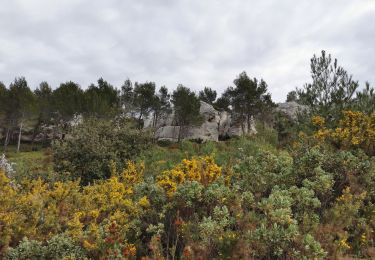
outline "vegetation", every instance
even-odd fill
[[[327,55],[325,51],[322,51],[319,58],[315,54],[311,60],[311,71],[312,83],[305,84],[302,89],[298,89],[288,94],[289,98],[292,98],[302,104],[307,105],[314,114],[318,114],[324,117],[328,117],[331,119],[329,120],[337,123],[340,117],[340,113],[345,110],[355,109],[368,112],[368,114],[374,113],[374,104],[375,98],[373,90],[368,83],[362,92],[358,91],[359,86],[358,81],[353,80],[351,75],[342,67],[338,65],[337,59],[332,60],[331,55]],[[364,104],[369,105],[368,109],[365,108]]]
[[[223,95],[224,99],[220,102],[225,103],[225,99],[227,99],[228,103],[234,111],[238,121],[240,122],[244,133],[244,128],[250,129],[251,122],[251,118],[259,115],[264,118],[266,111],[270,114],[270,110],[274,105],[272,101],[271,96],[267,91],[267,84],[263,79],[258,82],[257,78],[251,79],[247,76],[246,72],[242,72],[234,81],[235,87],[229,87]]]
[[[180,127],[178,138],[180,140],[184,137],[186,128],[187,126],[197,124],[200,118],[199,114],[200,104],[199,100],[195,93],[188,88],[180,84],[174,92],[173,92],[171,101],[174,106],[175,116],[176,121]]]
[[[368,84],[363,91],[353,90],[353,79],[325,58],[313,58],[314,70],[324,75],[324,71],[315,67],[323,64],[330,73],[338,73],[343,79],[339,85],[321,85],[321,77],[313,78],[314,84],[288,95],[288,100],[306,104],[307,97],[315,97],[317,85],[335,98],[325,102],[310,103],[310,109],[295,119],[272,111],[273,104],[264,81],[252,80],[243,72],[235,81],[235,87],[230,88],[216,101],[212,90],[207,88],[198,96],[188,88],[180,85],[170,96],[164,86],[156,94],[154,83],[133,84],[127,80],[119,91],[103,80],[83,91],[73,82],[64,83],[54,91],[44,82],[34,93],[26,91],[36,99],[35,114],[16,119],[35,123],[33,130],[44,132],[44,124],[52,124],[55,133],[51,146],[44,143],[24,144],[17,150],[17,142],[7,147],[6,155],[0,158],[0,258],[7,259],[308,259],[375,258],[375,147],[375,112],[370,110],[373,91]],[[216,143],[208,142],[201,144],[184,140],[178,143],[158,145],[153,142],[151,131],[140,127],[145,116],[152,113],[153,126],[174,108],[175,118],[181,126],[195,124],[199,119],[199,99],[209,101],[217,108],[237,114],[244,125],[252,115],[258,122],[256,135],[239,137]],[[5,134],[9,130],[9,141],[20,124],[5,125]],[[7,100],[10,89],[0,86],[0,99]],[[54,97],[72,103],[72,107],[63,107]],[[1,119],[6,121],[12,114],[2,109]],[[353,95],[348,95],[340,88],[356,91]],[[23,79],[18,79],[15,85],[26,86]],[[83,115],[79,120],[72,122],[77,113]],[[273,118],[261,116],[266,110]]]
[[[208,87],[206,87],[201,91],[199,93],[199,99],[209,104],[213,104],[215,101],[217,96],[217,92],[214,90]]]
[[[137,129],[130,123],[125,120],[111,121],[100,121],[91,119],[87,119],[84,123],[80,124],[71,131],[69,136],[64,142],[56,141],[53,145],[55,170],[58,172],[69,174],[73,177],[80,178],[82,183],[86,184],[98,179],[108,178],[111,174],[111,167],[122,167],[127,160],[134,159],[140,152],[148,147],[151,140],[147,132],[141,131]]]

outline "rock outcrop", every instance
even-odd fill
[[[164,126],[157,128],[157,129],[155,133],[155,139],[159,141],[169,141],[174,142],[178,141],[179,134],[180,130],[180,126]]]
[[[240,136],[244,134],[254,134],[256,133],[254,121],[249,129],[247,127],[242,127],[240,122],[234,118],[231,114],[225,111],[222,112],[215,110],[213,106],[205,102],[201,101],[200,106],[200,114],[203,119],[203,123],[198,126],[183,127],[176,125],[173,119],[173,114],[168,116],[157,124],[155,135],[156,140],[161,141],[170,141],[177,142],[180,134],[182,139],[197,140],[204,142],[207,141],[217,141],[220,139],[226,139],[235,136]],[[145,124],[146,127],[151,125],[150,120],[146,119]]]
[[[304,105],[298,104],[297,102],[291,101],[292,102],[278,103],[277,106],[276,111],[284,113],[286,115],[292,119],[295,120],[297,119],[298,113],[308,111],[308,107]]]
[[[177,142],[181,135],[181,139],[198,140],[203,142],[208,141],[216,141],[223,140],[238,136],[256,134],[255,123],[252,118],[249,130],[246,123],[242,124],[241,120],[231,113],[224,111],[218,111],[210,104],[200,101],[200,111],[203,121],[200,125],[186,127],[177,125],[174,119],[174,113],[166,115],[158,121],[155,127],[155,139],[159,141],[166,141]],[[55,130],[52,125],[40,125],[41,132],[33,136],[34,127],[24,127],[21,138],[22,142],[41,142],[51,140],[57,137],[62,139],[62,133]],[[308,107],[294,102],[287,102],[283,103],[279,103],[275,111],[282,112],[293,120],[296,120],[299,112],[308,111]],[[78,115],[67,123],[71,126],[76,126],[82,122],[82,116]],[[153,127],[153,116],[152,114],[144,119],[144,128]],[[17,128],[11,137],[15,141],[18,137]],[[4,138],[4,134],[0,132],[0,139]]]
[[[199,140],[203,142],[208,141],[216,141],[249,134],[256,134],[255,123],[253,119],[251,121],[249,130],[246,123],[244,124],[234,115],[225,111],[216,111],[213,106],[205,102],[201,101],[200,106],[200,113],[203,119],[203,123],[199,126],[181,127],[176,124],[173,113],[167,116],[159,122],[156,127],[155,137],[157,141],[165,140],[175,142],[177,142],[180,134],[182,139]],[[276,111],[284,113],[284,114],[296,121],[298,113],[308,111],[308,107],[294,102],[287,102],[283,103],[279,103]],[[153,120],[147,119],[145,121],[145,127],[151,126]]]

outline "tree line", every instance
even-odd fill
[[[133,82],[127,79],[118,89],[100,77],[96,84],[91,84],[87,89],[82,89],[79,84],[71,81],[65,82],[54,90],[47,82],[43,82],[33,91],[24,77],[18,77],[7,87],[0,81],[0,123],[2,127],[4,150],[10,142],[16,142],[19,150],[22,134],[26,125],[33,127],[31,143],[42,130],[42,126],[52,126],[61,130],[69,127],[69,123],[75,116],[80,115],[84,117],[105,118],[109,119],[121,116],[126,116],[136,120],[138,128],[142,128],[145,118],[152,115],[152,126],[156,127],[161,119],[171,114],[174,108],[174,122],[180,126],[189,126],[199,122],[199,116],[200,100],[209,103],[219,110],[238,113],[238,119],[249,125],[251,116],[252,116],[273,106],[271,96],[267,90],[267,85],[264,80],[252,79],[243,71],[234,81],[234,86],[228,87],[221,97],[217,98],[217,92],[211,88],[207,87],[197,93],[180,83],[172,93],[164,85],[157,89],[155,82]]]
[[[135,83],[128,79],[119,87],[115,87],[102,78],[84,90],[77,83],[70,81],[62,83],[55,90],[46,82],[42,82],[35,90],[31,90],[25,78],[21,77],[17,78],[7,87],[0,81],[0,125],[2,129],[2,137],[5,149],[10,142],[17,143],[19,151],[22,133],[26,125],[33,128],[31,142],[42,132],[42,126],[52,126],[55,131],[66,132],[70,122],[75,116],[80,115],[84,117],[105,118],[109,119],[124,116],[135,119],[138,129],[142,128],[146,117],[152,116],[151,126],[156,127],[162,119],[168,117],[174,110],[173,119],[175,124],[183,127],[199,123],[200,100],[211,104],[216,110],[230,112],[241,127],[250,127],[252,117],[256,117],[259,121],[272,123],[274,119],[273,109],[275,105],[268,90],[268,85],[263,79],[251,78],[244,71],[233,80],[233,86],[229,86],[219,98],[214,88],[206,87],[197,93],[185,86],[180,84],[172,93],[164,85],[158,88],[154,82]],[[355,110],[370,114],[375,112],[375,92],[368,82],[360,91],[359,83],[326,52],[322,51],[320,56],[314,55],[311,60],[311,77],[312,81],[288,93],[286,101],[294,101],[309,108],[309,113],[327,117],[334,126],[344,110]]]

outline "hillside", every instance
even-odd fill
[[[155,82],[136,83],[125,82],[121,92],[102,79],[85,91],[73,82],[68,82],[53,90],[45,83],[32,92],[25,78],[18,78],[9,87],[0,89],[0,113],[4,154],[0,159],[0,259],[373,259],[375,255],[375,98],[374,91],[368,84],[362,90],[341,67],[337,71],[332,69],[331,58],[322,51],[322,56],[312,58],[312,82],[288,94],[287,102],[277,105],[272,100],[265,81],[249,78],[245,72],[239,74],[219,99],[215,91],[207,87],[198,94],[181,84],[171,93],[163,86],[155,93]],[[171,136],[166,134],[167,129],[178,129]]]

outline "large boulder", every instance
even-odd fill
[[[219,136],[224,139],[225,139],[230,137],[229,134],[231,126],[231,115],[227,111],[223,111],[219,113],[219,119],[220,117],[219,124],[219,129],[218,127]]]
[[[200,114],[203,119],[203,123],[199,126],[194,126],[187,128],[186,134],[184,134],[184,139],[194,139],[204,141],[219,141],[219,127],[220,119],[219,112],[213,108],[213,106],[202,101],[200,103]]]
[[[159,128],[158,128],[155,133],[155,136],[156,140],[161,141],[166,141],[177,142],[178,140],[180,128],[180,126],[164,126]]]
[[[190,127],[187,128],[186,134],[183,135],[184,139],[197,140],[204,141],[202,142],[209,141],[218,141],[219,137],[218,126],[216,122],[207,122],[209,121],[205,122],[200,126]]]
[[[219,122],[220,118],[219,113],[217,110],[215,110],[213,106],[205,102],[201,101],[200,102],[200,113],[202,117],[203,115],[204,120],[210,122]]]
[[[174,118],[174,113],[172,112],[171,114],[167,114],[160,117],[155,127],[158,128],[162,127],[167,126],[175,125]],[[146,128],[153,127],[153,125],[154,117],[152,113],[145,117],[143,123],[144,123],[143,127]]]
[[[292,102],[278,103],[277,106],[276,111],[280,112],[286,115],[290,118],[294,120],[296,120],[298,115],[298,113],[300,113],[308,111],[308,107],[304,105],[298,104],[298,103],[294,101],[290,101]]]

